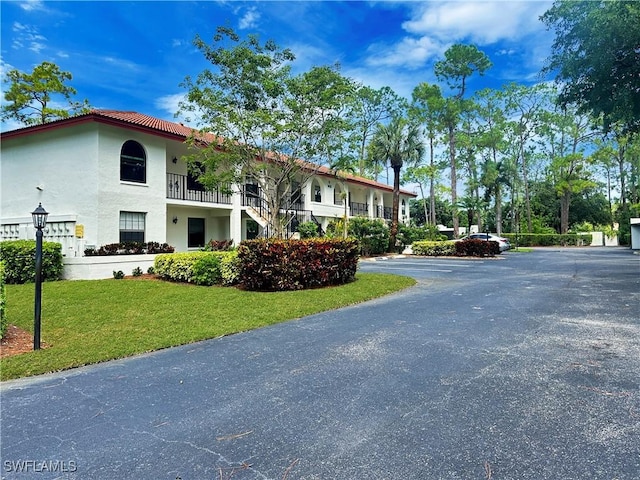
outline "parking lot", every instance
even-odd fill
[[[68,372],[2,383],[2,478],[178,479],[363,479],[559,479],[636,480],[640,474],[640,257],[623,248],[549,248],[527,253],[508,252],[495,260],[433,259],[412,257],[361,261],[360,270],[404,274],[416,278],[419,284],[395,295],[271,327]],[[74,472],[17,472],[14,468],[17,460],[73,462]]]

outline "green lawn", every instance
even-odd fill
[[[358,273],[355,282],[337,287],[290,292],[263,293],[242,291],[235,288],[205,287],[161,281],[140,279],[44,282],[42,294],[42,315],[41,342],[48,344],[48,348],[14,356],[0,360],[0,380],[4,380],[62,370],[244,331],[372,299],[397,291],[415,284],[412,278],[384,274]],[[32,332],[34,312],[34,284],[6,285],[8,322]]]

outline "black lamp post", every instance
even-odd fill
[[[33,222],[36,229],[35,277],[35,302],[34,325],[34,350],[40,350],[40,344],[41,310],[42,270],[42,253],[43,231],[46,224],[48,213],[39,202],[38,207],[32,213]]]

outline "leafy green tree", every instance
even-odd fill
[[[61,71],[58,65],[46,61],[34,67],[32,73],[27,73],[14,69],[7,72],[5,82],[9,84],[9,88],[5,91],[4,98],[8,103],[2,106],[2,120],[13,119],[25,125],[41,124],[58,119],[67,118],[71,115],[89,111],[90,107],[87,100],[76,102],[71,99],[78,92],[66,83],[72,79],[71,72]],[[63,102],[55,101],[62,96]]]
[[[541,125],[538,130],[541,137],[540,141],[541,149],[547,153],[549,158],[548,173],[553,180],[560,203],[560,233],[564,234],[568,232],[569,226],[569,215],[572,198],[583,191],[595,185],[591,177],[588,159],[584,152],[586,148],[590,144],[593,133],[589,116],[579,114],[576,109],[562,107],[554,110],[543,112]]]
[[[490,89],[485,89],[476,93],[475,97],[477,117],[479,123],[478,134],[475,142],[484,159],[481,170],[480,181],[485,190],[484,202],[488,205],[493,197],[495,207],[494,214],[495,230],[499,236],[502,231],[502,199],[504,187],[509,187],[508,164],[505,159],[507,148],[507,144],[505,136],[506,122],[501,93]]]
[[[515,174],[512,183],[512,210],[519,212],[518,204],[519,186],[523,189],[527,231],[533,233],[532,218],[532,211],[530,201],[531,196],[529,190],[530,183],[529,174],[531,168],[530,161],[536,158],[532,151],[535,147],[535,142],[537,131],[541,123],[541,114],[550,104],[549,99],[553,92],[546,86],[541,84],[532,87],[511,83],[502,89],[505,117],[509,119],[507,123],[507,141],[511,147],[511,160],[516,168],[510,170]],[[515,214],[512,218],[512,228],[516,220]]]
[[[281,49],[273,40],[262,43],[256,34],[242,40],[231,28],[218,27],[211,46],[197,36],[193,42],[214,68],[206,69],[195,78],[187,77],[182,85],[187,91],[187,99],[181,105],[181,112],[195,117],[201,129],[187,140],[193,152],[185,157],[192,172],[206,188],[229,188],[231,184],[242,185],[248,178],[260,187],[255,202],[256,210],[267,226],[267,235],[279,237],[284,233],[283,215],[290,203],[296,201],[300,186],[308,181],[320,165],[333,163],[336,139],[342,139],[348,126],[344,120],[344,106],[353,92],[353,82],[341,75],[335,66],[314,67],[306,72],[293,77],[290,63],[296,58],[289,49]],[[219,141],[203,144],[203,133],[214,133]]]
[[[555,38],[545,71],[557,73],[556,79],[563,85],[559,100],[562,105],[578,104],[582,112],[589,112],[595,117],[603,116],[605,129],[618,122],[631,132],[640,132],[640,51],[639,47],[640,31],[640,3],[634,1],[612,0],[556,0],[553,5],[541,18],[548,28],[555,30]]]
[[[443,167],[435,161],[435,150],[437,138],[442,131],[445,110],[445,100],[442,96],[439,86],[430,84],[423,82],[414,88],[412,95],[412,102],[410,110],[411,115],[424,126],[424,132],[428,139],[429,149],[429,167],[416,172],[414,181],[418,181],[422,190],[422,180],[426,177],[429,179],[429,211],[428,222],[432,225],[436,225],[436,213],[435,202],[436,204],[435,186],[439,172]]]
[[[402,183],[417,183],[420,190],[423,211],[421,215],[426,223],[432,225],[436,225],[435,198],[435,185],[437,181],[441,167],[438,165],[434,166],[430,165],[415,165],[407,168],[402,178]],[[429,206],[427,203],[427,198],[424,193],[425,187],[428,183],[430,191],[429,200]]]
[[[404,163],[415,163],[420,160],[424,152],[424,147],[419,128],[417,124],[413,123],[402,117],[394,117],[389,124],[379,124],[369,145],[371,157],[381,159],[389,163],[394,173],[392,216],[392,221],[389,236],[389,252],[395,249],[398,230],[399,200],[401,172]]]
[[[346,117],[353,127],[350,140],[355,153],[351,167],[361,176],[367,176],[367,162],[366,147],[373,135],[377,124],[387,122],[393,115],[400,115],[404,108],[405,101],[400,97],[389,87],[383,87],[379,89],[375,89],[360,84],[355,90],[352,100],[348,105],[348,111]],[[375,177],[376,169],[374,165],[372,171]]]
[[[451,202],[454,209],[453,216],[453,227],[455,236],[459,235],[459,223],[456,209],[457,201],[457,160],[456,155],[457,131],[461,112],[467,108],[463,100],[467,89],[467,80],[475,73],[482,74],[493,65],[486,54],[473,45],[455,44],[445,51],[445,59],[436,62],[434,69],[436,77],[440,80],[446,81],[450,88],[456,91],[455,95],[445,100],[443,119],[447,133],[450,162],[449,166],[451,179]]]

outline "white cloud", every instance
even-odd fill
[[[174,94],[167,95],[157,98],[154,102],[156,108],[160,109],[169,113],[173,116],[179,109],[179,103],[186,101],[186,94],[182,93]]]
[[[16,35],[12,43],[12,48],[18,50],[25,49],[25,48],[39,54],[43,50],[48,46],[43,42],[47,40],[43,35],[41,35],[35,27],[17,22],[14,22],[12,26],[12,30]]]
[[[250,7],[245,13],[239,21],[238,29],[243,30],[254,28],[258,27],[257,26],[258,21],[260,18],[260,14],[255,7]]]
[[[24,1],[19,4],[20,8],[21,8],[26,11],[32,11],[41,10],[46,11],[46,8],[43,0],[27,0],[25,1]]]
[[[437,40],[425,36],[420,38],[405,37],[401,41],[390,47],[382,44],[373,44],[368,49],[368,56],[366,63],[371,66],[378,67],[383,66],[394,67],[418,68],[423,66],[430,60],[442,56],[448,45]]]
[[[465,39],[483,45],[494,43],[500,40],[509,40],[514,41],[543,28],[538,18],[550,7],[551,2],[533,1],[462,1],[460,2],[434,2],[422,3],[414,9],[414,16],[411,20],[404,22],[402,26],[408,33],[438,38],[443,41],[457,41]]]
[[[169,114],[166,118],[170,121],[177,121],[184,125],[195,128],[199,128],[198,120],[201,116],[198,109],[194,112],[190,114],[188,119],[183,115],[175,116],[179,109],[179,103],[188,101],[185,93],[178,93],[176,94],[168,94],[155,99],[154,104],[155,107]]]
[[[13,65],[6,63],[0,56],[0,80],[4,80],[5,77],[8,71],[16,69],[12,66]],[[0,101],[4,101],[4,97],[0,95]]]

